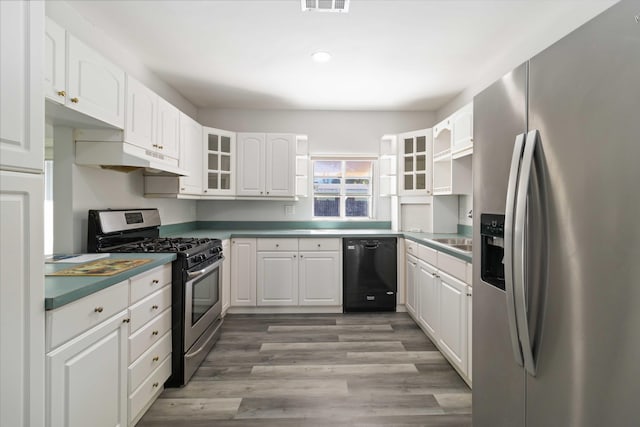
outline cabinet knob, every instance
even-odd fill
[[[152,147],[157,148],[158,148],[158,145],[156,144],[152,144]]]
[[[152,335],[154,336],[158,335],[159,331],[158,330],[154,330],[153,332],[152,330]]]
[[[61,90],[57,92],[57,95],[63,97],[67,96],[66,95],[66,92],[63,90]]]
[[[73,98],[72,98],[69,100],[73,103],[79,103],[79,98],[75,97]]]
[[[158,284],[159,282],[159,280],[155,279],[153,279],[152,282],[152,284]]]
[[[293,258],[296,258],[296,255],[293,255]]]
[[[182,191],[185,191],[185,188],[183,187],[182,186],[180,190]]]
[[[94,308],[94,312],[99,313],[103,312],[103,307],[101,306]]]
[[[279,247],[279,244],[274,245],[277,247]]]
[[[300,258],[303,258],[303,255],[301,253]],[[294,256],[295,258],[295,255]]]
[[[160,307],[158,305],[154,305],[150,308],[152,308],[152,310],[156,310]]]
[[[438,277],[436,273],[431,273],[432,277],[436,278],[437,277]]]
[[[159,357],[158,356],[154,356],[156,357],[153,357],[152,361],[155,362],[159,361]]]
[[[465,295],[469,296],[472,296],[472,293],[468,293]]]
[[[160,383],[156,382],[152,384],[153,388],[156,388],[160,385],[158,384]]]
[[[123,318],[123,323],[130,323],[130,318],[125,318],[124,320]]]
[[[260,193],[261,194],[263,194],[262,190]]]
[[[268,194],[269,194],[269,191],[265,192]]]
[[[161,145],[159,145],[158,148],[162,150],[164,147]]]
[[[321,244],[317,244],[317,247],[320,248],[321,246]]]
[[[204,192],[205,193],[207,193],[209,191],[205,189]]]

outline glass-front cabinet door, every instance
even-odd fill
[[[236,172],[235,167],[236,134],[229,131],[205,127],[203,132],[204,136],[204,194],[212,196],[235,196],[235,176]]]
[[[432,133],[431,128],[399,135],[399,154],[398,159],[401,172],[399,179],[400,194],[405,195],[430,195],[432,188],[431,184],[432,176],[431,162],[432,156]]]

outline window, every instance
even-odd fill
[[[332,159],[330,160],[313,160],[313,217],[352,218],[372,218],[372,198],[373,160],[348,160]]]

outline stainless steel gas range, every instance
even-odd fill
[[[221,286],[223,253],[220,239],[205,238],[159,238],[160,217],[157,209],[131,209],[127,210],[90,210],[88,216],[88,233],[87,248],[89,252],[175,252],[178,258],[172,264],[172,374],[165,385],[169,387],[180,387],[186,384],[202,362],[219,337],[222,323],[221,312]]]

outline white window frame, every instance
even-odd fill
[[[327,155],[315,156],[311,158],[311,202],[312,216],[313,220],[330,220],[353,221],[365,221],[375,219],[376,188],[375,186],[377,170],[377,156],[345,156],[337,155],[333,156]],[[341,176],[340,193],[335,195],[315,193],[315,161],[330,161],[341,162],[342,169]],[[370,162],[371,166],[370,184],[369,186],[370,190],[369,194],[363,195],[346,195],[346,161],[365,161]],[[315,216],[315,201],[316,197],[324,197],[339,197],[340,201],[340,216]],[[368,212],[368,216],[356,217],[350,216],[346,216],[346,199],[349,197],[369,197]]]

